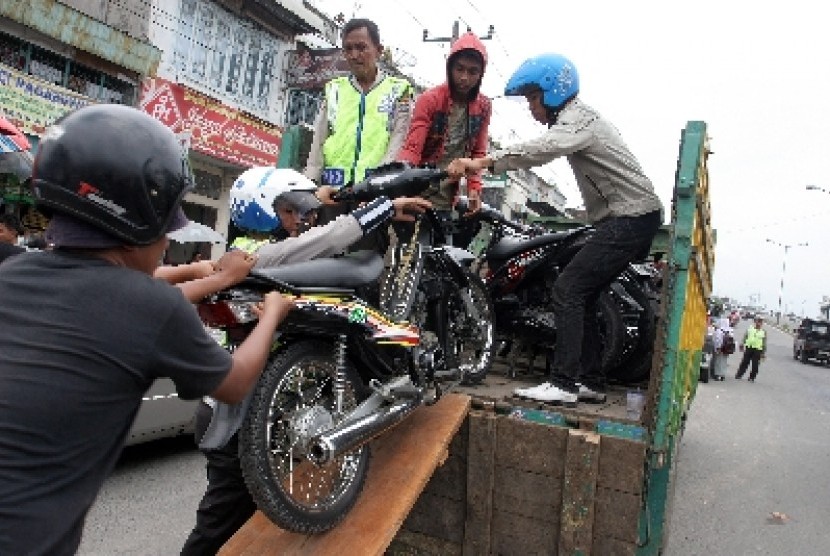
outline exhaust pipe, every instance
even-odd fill
[[[416,408],[422,404],[420,397],[415,397],[402,400],[353,421],[344,422],[333,429],[317,436],[310,441],[307,452],[309,460],[318,465],[323,465],[329,463],[345,453],[360,447],[374,438],[398,424]]]

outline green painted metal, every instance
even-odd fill
[[[662,347],[662,357],[659,363],[659,383],[656,394],[656,413],[651,434],[645,483],[644,502],[640,518],[638,555],[655,555],[661,552],[667,516],[672,467],[686,413],[696,391],[706,315],[706,299],[711,289],[714,235],[710,228],[709,214],[706,123],[693,120],[682,132],[673,203],[673,225],[667,260],[669,268],[664,285],[663,310],[661,321],[663,340],[657,343]]]
[[[533,409],[518,407],[513,407],[508,415],[511,417],[542,424],[549,425],[568,427],[568,422],[562,414],[550,411]]]
[[[132,37],[108,25],[55,0],[0,0],[0,15],[27,26],[55,39],[100,57],[142,75],[154,76],[163,52],[151,44]]]
[[[668,507],[672,466],[674,461],[676,437],[670,437],[668,446],[669,450],[664,454],[651,454],[646,480],[648,487],[644,494],[644,503],[641,509],[638,534],[639,538],[637,556],[656,556],[661,553],[664,539],[666,511]]]
[[[657,421],[653,431],[652,450],[659,452],[667,450],[669,436],[677,432],[680,416],[684,410],[681,390],[683,379],[678,373],[688,365],[685,359],[687,355],[681,349],[681,329],[684,321],[683,313],[687,308],[689,278],[688,274],[692,251],[691,247],[694,230],[697,205],[695,198],[705,139],[706,127],[705,122],[689,122],[682,134],[675,191],[673,238],[669,260],[670,270],[670,291],[666,298],[668,302],[664,315],[664,325],[668,327],[662,364],[662,383],[659,391]]]
[[[644,441],[648,438],[648,433],[647,429],[641,426],[604,420],[599,420],[596,425],[596,432],[602,435],[612,436],[625,439],[639,441]]]
[[[300,147],[301,139],[299,126],[290,126],[284,130],[281,140],[279,156],[276,165],[277,168],[290,168],[299,169]]]

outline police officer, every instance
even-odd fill
[[[763,328],[763,318],[757,315],[754,320],[754,326],[747,329],[739,348],[744,353],[736,375],[735,379],[741,379],[745,373],[750,363],[752,364],[752,369],[749,376],[749,382],[754,382],[759,370],[760,360],[765,359],[766,343],[766,332]]]

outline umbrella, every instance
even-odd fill
[[[182,243],[195,243],[204,242],[216,244],[225,244],[226,240],[219,232],[207,226],[197,222],[191,221],[188,224],[181,228],[167,234],[169,239]]]

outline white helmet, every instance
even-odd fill
[[[268,232],[276,229],[281,225],[274,206],[278,198],[291,204],[302,214],[319,207],[320,203],[313,193],[317,188],[315,183],[296,170],[266,166],[252,168],[242,173],[233,184],[230,193],[230,214],[233,222],[239,229]]]

